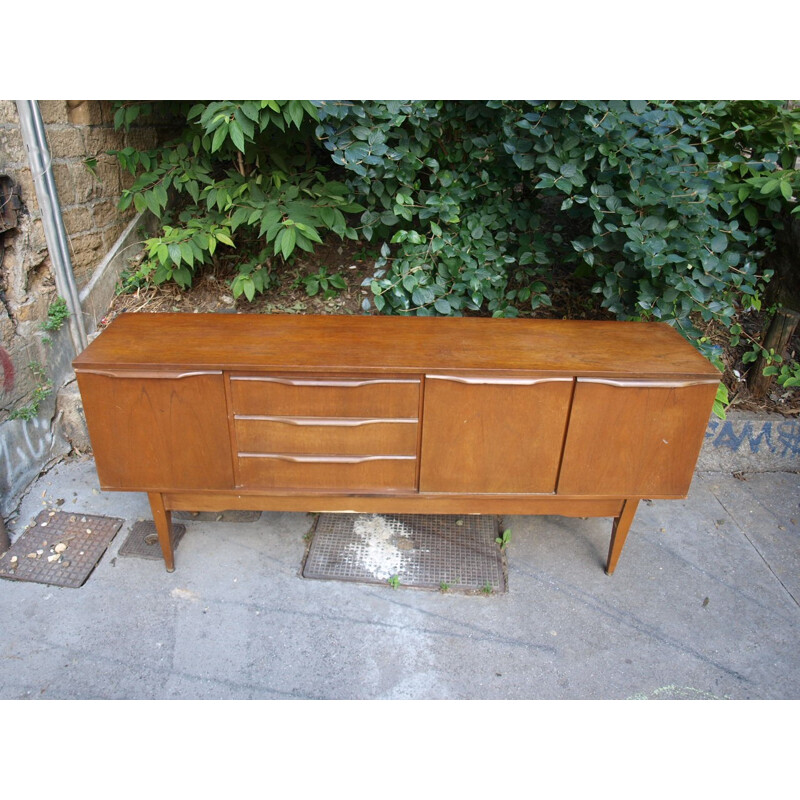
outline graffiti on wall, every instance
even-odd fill
[[[3,389],[6,393],[10,393],[13,390],[15,378],[14,366],[9,355],[6,350],[0,347],[0,367],[3,373]]]
[[[711,419],[704,438],[715,448],[727,448],[734,452],[764,453],[768,452],[782,458],[789,457],[800,457],[800,420],[771,421],[754,423],[749,421],[735,423],[731,420]]]

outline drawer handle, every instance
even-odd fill
[[[637,380],[629,380],[598,378],[580,377],[577,379],[579,383],[589,383],[606,385],[615,387],[630,388],[683,388],[698,385],[715,385],[719,383],[719,379],[701,379],[681,381]]]
[[[426,379],[431,380],[443,380],[472,385],[510,385],[527,386],[541,383],[556,382],[573,382],[573,377],[553,377],[531,378],[496,378],[468,377],[444,375],[426,375]]]
[[[376,384],[420,384],[419,379],[382,379],[348,380],[297,379],[279,378],[255,376],[231,376],[230,381],[255,381],[273,383],[294,386],[323,387],[354,388]]]
[[[222,375],[222,370],[178,372],[170,372],[147,370],[122,370],[116,371],[88,369],[77,369],[75,374],[91,374],[109,377],[118,378],[159,379],[168,379],[172,380],[198,376],[213,375]]]
[[[343,427],[355,427],[372,424],[399,423],[407,423],[416,424],[418,420],[414,418],[336,418],[314,417],[297,417],[250,415],[234,415],[235,420],[251,420],[272,422],[298,426]]]
[[[372,461],[389,460],[416,460],[415,456],[395,455],[361,456],[304,455],[261,453],[255,453],[239,452],[238,458],[262,458],[280,460],[298,463],[331,463],[354,464]]]

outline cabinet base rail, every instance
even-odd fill
[[[611,537],[605,571],[609,576],[614,572],[639,503],[639,498],[585,498],[500,496],[484,495],[473,496],[419,495],[409,496],[331,495],[327,496],[290,494],[276,495],[238,493],[148,492],[148,497],[167,572],[173,572],[175,568],[171,512],[176,511],[220,512],[226,510],[287,511],[393,514],[413,513],[444,514],[522,514],[576,517],[613,517]]]

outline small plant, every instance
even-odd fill
[[[400,583],[399,577],[396,575],[392,575],[387,582],[393,589],[397,589],[399,587]]]
[[[440,581],[439,588],[442,593],[446,593],[451,587],[449,586],[451,585],[444,581]]]
[[[237,298],[244,294],[248,301],[252,301],[257,293],[263,293],[273,284],[273,278],[270,269],[270,261],[267,250],[264,249],[255,257],[240,264],[238,268],[238,273],[231,283],[231,289],[233,296]]]
[[[481,589],[481,592],[487,595],[489,595],[493,593],[493,588],[490,582],[489,583],[488,579]]]
[[[306,293],[310,297],[322,292],[325,299],[329,299],[348,287],[343,277],[340,273],[328,274],[326,267],[322,266],[318,272],[312,275],[299,277],[295,282],[296,288],[304,284]]]
[[[770,364],[763,369],[763,375],[772,375],[776,376],[776,380],[779,385],[787,388],[800,386],[800,363],[796,362],[792,362],[788,364],[781,364],[780,368],[774,364]]]
[[[47,317],[45,321],[41,323],[40,329],[50,331],[57,331],[61,329],[64,323],[70,316],[70,312],[64,299],[59,295],[49,307]]]
[[[499,545],[501,550],[505,550],[505,549],[511,540],[511,529],[506,529],[501,535],[495,539],[496,543]]]
[[[31,402],[26,406],[13,410],[9,415],[9,419],[20,419],[24,421],[28,421],[34,418],[38,413],[41,402],[52,393],[52,383],[47,379],[45,371],[41,364],[37,362],[30,362],[28,366],[33,374],[37,378],[38,384],[34,390]]]

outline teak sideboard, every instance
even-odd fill
[[[467,514],[550,514],[577,517],[614,517],[606,571],[613,573],[640,499],[686,497],[720,378],[719,372],[671,327],[661,323],[462,318],[127,313],[118,317],[73,361],[102,489],[147,492],[167,570],[174,570],[171,511],[272,510],[332,512]]]

